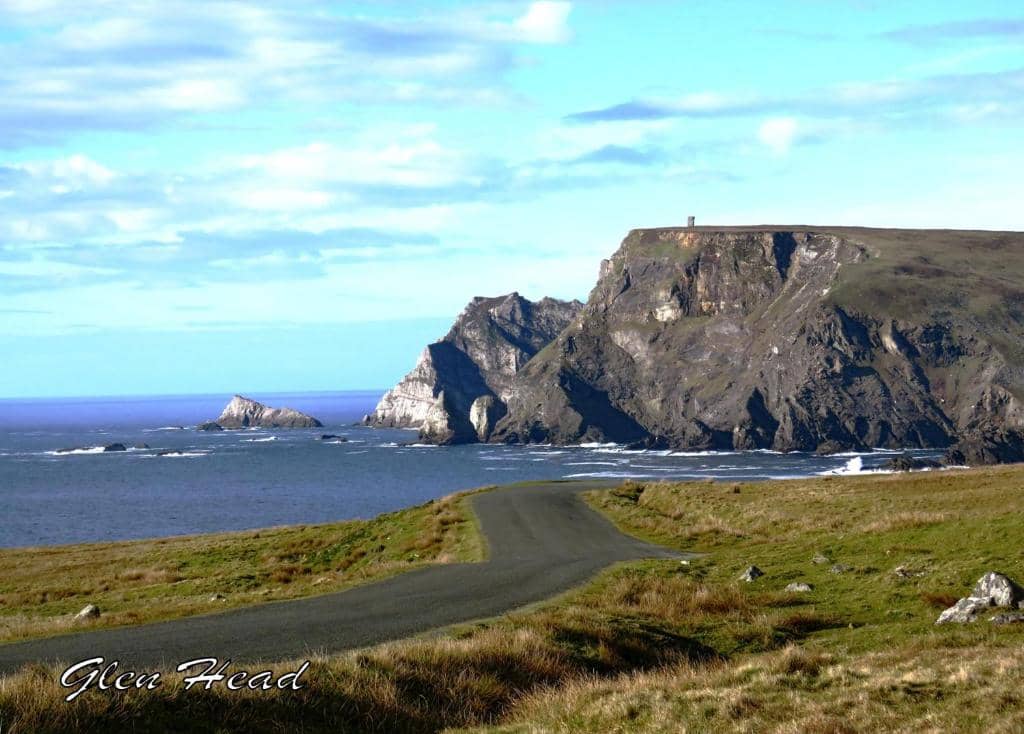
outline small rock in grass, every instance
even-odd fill
[[[991,608],[991,599],[970,596],[960,599],[955,605],[943,611],[937,620],[935,624],[958,623],[962,624],[976,621],[981,613]]]
[[[785,588],[786,592],[804,593],[813,591],[813,586],[807,583],[799,582],[789,583]]]
[[[331,579],[325,576],[316,578],[312,583],[313,586],[317,586],[330,581]]]
[[[989,571],[979,579],[970,596],[982,598],[990,598],[994,606],[1005,607],[1012,607],[1024,600],[1024,590],[1020,586],[1003,574]]]
[[[998,614],[990,618],[990,622],[994,624],[1007,624],[1024,623],[1024,612],[1010,612]]]
[[[811,563],[818,565],[823,565],[828,563],[831,561],[827,557],[819,553],[814,556],[811,560]]]
[[[926,576],[926,571],[914,571],[902,565],[894,568],[894,573],[897,577],[904,578],[911,578]]]
[[[834,564],[829,570],[830,573],[838,575],[851,571],[852,567],[842,564]]]
[[[219,593],[215,593],[210,596],[208,601],[212,603],[213,602],[221,602],[226,600],[226,597]]]
[[[740,580],[747,582],[751,582],[764,575],[764,572],[755,565],[752,565],[746,569],[740,577]]]
[[[76,620],[93,619],[98,618],[102,615],[99,607],[93,604],[88,604],[74,616]]]

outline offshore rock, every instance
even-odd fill
[[[364,418],[364,424],[380,427],[419,428],[421,441],[444,444],[472,442],[489,439],[497,421],[504,416],[514,376],[562,331],[582,309],[582,303],[546,298],[533,302],[515,293],[495,298],[476,298],[468,304],[444,338],[426,347],[413,370],[380,400],[374,412]]]
[[[272,408],[256,401],[236,394],[215,421],[200,424],[197,430],[210,430],[235,429],[255,427],[272,428],[307,428],[322,427],[322,423],[315,418],[290,408]]]

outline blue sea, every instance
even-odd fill
[[[565,447],[480,445],[439,447],[417,445],[415,431],[365,428],[354,424],[380,399],[380,391],[248,395],[269,405],[294,407],[323,421],[324,429],[247,430],[212,433],[194,431],[196,423],[217,418],[231,395],[15,400],[0,400],[0,547],[13,547],[170,536],[369,517],[473,487],[535,479],[588,478],[711,478],[743,480],[801,477],[824,473],[856,473],[876,470],[893,452],[878,452],[820,457],[802,453],[633,451],[612,444]],[[149,447],[102,454],[98,447],[115,442]],[[319,441],[323,432],[347,437],[346,444]]]

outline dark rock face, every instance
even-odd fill
[[[343,443],[349,440],[345,437],[333,434],[322,434],[319,440],[326,442]]]
[[[127,446],[122,443],[111,443],[103,447],[103,452],[120,452],[127,451]]]
[[[443,444],[471,442],[489,439],[496,423],[504,416],[514,377],[523,366],[558,335],[580,311],[582,304],[546,298],[533,302],[513,293],[497,298],[475,298],[462,312],[446,336],[425,348],[415,368],[381,399],[373,414],[365,417],[364,423],[372,426],[419,428],[421,441]]]
[[[975,465],[1024,462],[1024,431],[1002,428],[971,431],[962,437],[945,454],[944,463],[951,465]]]
[[[831,452],[872,447],[952,447],[966,463],[1024,460],[1024,262],[1010,261],[1024,251],[1024,234],[852,229],[696,229],[640,230],[631,232],[611,259],[603,262],[600,278],[581,314],[547,347],[516,372],[500,394],[508,409],[488,436],[489,441],[570,443],[600,441],[699,449],[763,449]]]
[[[911,471],[941,468],[943,464],[935,460],[916,458],[909,455],[904,455],[889,459],[881,468],[892,471]]]
[[[261,403],[235,394],[216,421],[203,423],[197,426],[197,430],[211,430],[236,429],[253,427],[276,428],[307,428],[322,427],[322,423],[317,419],[290,408],[271,408]]]

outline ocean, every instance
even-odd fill
[[[324,423],[324,429],[247,430],[212,433],[194,431],[195,424],[216,418],[231,395],[15,400],[0,400],[0,548],[158,537],[371,517],[469,488],[525,480],[581,478],[632,478],[758,480],[803,477],[825,473],[875,472],[894,452],[875,452],[821,457],[805,453],[633,451],[612,444],[563,447],[484,445],[440,447],[417,445],[415,431],[371,428],[354,425],[380,399],[380,390],[331,393],[255,394],[248,396],[275,407],[288,406],[316,416]],[[103,453],[97,447],[116,442],[150,447]],[[319,441],[323,432],[347,437],[346,444]],[[914,455],[935,456],[938,452],[918,452]]]

